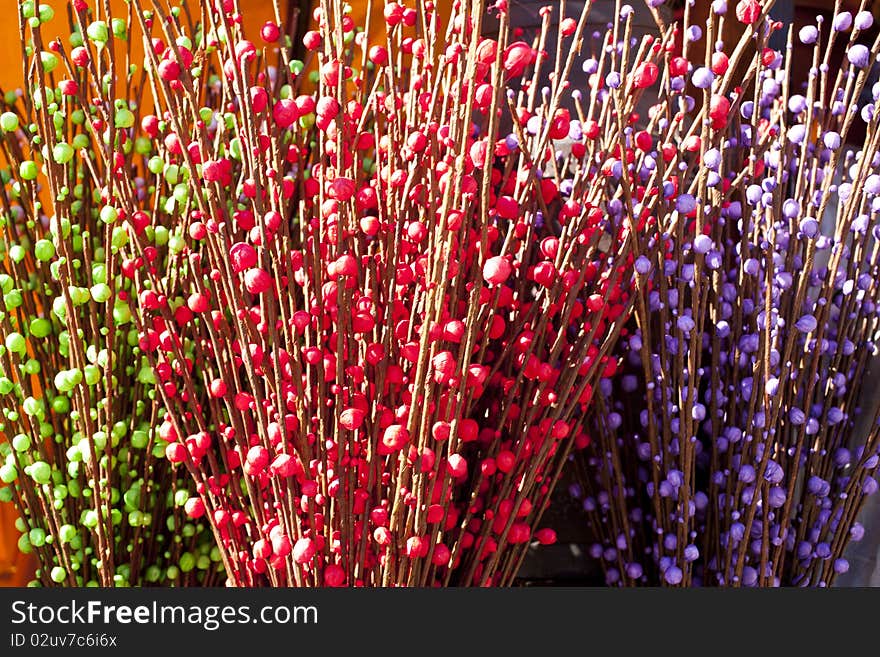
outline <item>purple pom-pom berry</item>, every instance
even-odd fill
[[[799,222],[799,231],[806,237],[812,239],[819,233],[819,222],[814,218],[810,217],[806,217]]]
[[[640,579],[643,573],[643,569],[641,565],[633,562],[626,565],[626,570],[627,576],[631,579]]]
[[[866,30],[871,28],[874,20],[871,12],[864,10],[858,13],[855,18],[854,23],[858,30]]]
[[[819,497],[826,497],[830,491],[830,485],[827,481],[815,475],[810,477],[807,483],[807,488],[810,493]]]
[[[680,194],[676,200],[676,210],[682,214],[689,214],[696,209],[696,200],[691,194]]]
[[[830,131],[823,136],[823,142],[827,148],[834,150],[838,149],[841,144],[841,137],[839,133],[832,131]]]
[[[678,567],[673,565],[666,569],[664,575],[664,579],[668,585],[676,585],[680,584],[683,578],[683,571]]]
[[[691,80],[695,87],[702,89],[707,89],[712,86],[715,76],[713,72],[709,68],[703,67],[699,67],[693,71]]]
[[[861,44],[853,44],[847,52],[847,58],[852,65],[858,68],[864,68],[868,66],[870,62],[870,50],[865,46]]]
[[[812,315],[807,314],[803,316],[797,321],[795,325],[798,330],[803,333],[809,333],[813,331],[817,328],[817,319]]]
[[[713,241],[708,235],[700,234],[694,239],[693,246],[694,251],[699,254],[706,254],[713,246]]]
[[[799,34],[799,38],[802,43],[806,45],[814,44],[818,38],[818,30],[815,26],[807,25],[800,29]]]
[[[852,25],[853,20],[852,13],[845,11],[838,14],[834,17],[832,25],[834,30],[839,32],[849,30]]]

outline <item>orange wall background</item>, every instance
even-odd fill
[[[22,85],[21,51],[16,10],[16,6],[19,0],[0,0],[0,8],[3,12],[3,16],[0,20],[0,63],[0,85],[5,91]],[[274,8],[273,0],[239,0],[242,12],[246,32],[255,43],[259,43],[259,29],[266,20],[274,19]],[[44,40],[61,36],[66,48],[71,48],[66,40],[67,30],[67,10],[68,0],[34,0],[35,3],[50,5],[55,11],[55,18],[41,28]],[[123,0],[109,0],[113,17],[125,18],[127,14],[127,3]],[[166,1],[165,6],[185,4],[192,8],[194,17],[199,14],[195,10],[199,5],[200,0],[175,0],[171,2]],[[142,63],[142,50],[139,38],[133,43],[134,63]],[[283,20],[286,0],[278,0]],[[96,5],[96,0],[87,0],[92,8]],[[148,1],[142,3],[147,9],[153,5]],[[353,1],[353,6],[358,7],[360,3]],[[359,12],[355,9],[355,16]]]

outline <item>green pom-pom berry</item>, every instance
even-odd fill
[[[31,444],[30,437],[25,434],[18,434],[12,438],[12,445],[14,449],[18,452],[22,452],[26,451],[30,448]]]
[[[12,332],[7,335],[5,341],[5,346],[10,352],[17,353],[23,356],[26,352],[27,347],[25,338],[20,333]]]
[[[181,252],[186,245],[185,240],[181,236],[176,234],[172,234],[169,238],[168,246],[169,250],[172,254],[176,254]]]
[[[65,142],[60,142],[53,148],[52,155],[55,162],[59,164],[65,164],[73,158],[75,152],[73,147]]]
[[[54,17],[55,13],[52,7],[46,4],[40,4],[38,8],[39,12],[39,19],[41,23],[46,23],[51,21]]]
[[[146,155],[152,152],[152,143],[150,139],[143,137],[137,137],[135,140],[135,152],[140,155]]]
[[[87,385],[92,386],[96,385],[100,381],[101,377],[101,369],[94,365],[87,365],[84,367],[85,379]]]
[[[133,486],[123,494],[123,498],[126,508],[133,510],[139,509],[140,503],[141,490],[140,486]]]
[[[50,465],[43,461],[36,461],[32,464],[26,467],[26,472],[37,484],[46,484],[50,483],[52,470]]]
[[[38,172],[38,168],[35,162],[30,160],[22,161],[19,167],[19,174],[22,179],[27,180],[33,180],[37,178]]]
[[[59,62],[57,57],[53,53],[44,51],[40,53],[40,58],[43,69],[46,73],[53,71],[57,66]]]
[[[68,524],[63,524],[59,529],[58,536],[63,545],[69,543],[77,536],[77,532],[76,528],[72,525]]]
[[[18,244],[13,244],[9,249],[9,255],[15,263],[19,263],[23,261],[27,254],[27,252],[25,248]]]
[[[125,40],[127,37],[127,22],[123,19],[119,18],[115,18],[111,20],[111,28],[113,33],[116,38]]]
[[[31,335],[37,338],[44,338],[50,335],[52,331],[52,324],[48,319],[42,318],[34,318],[29,325],[29,331]]]
[[[66,305],[64,297],[60,296],[54,299],[52,306],[52,311],[62,322],[66,321]]]
[[[166,227],[162,226],[156,226],[154,230],[154,242],[156,246],[163,246],[168,243],[168,240],[170,236],[170,232]]]
[[[86,31],[87,36],[93,41],[97,43],[99,46],[105,44],[109,38],[109,31],[106,22],[102,21],[95,21],[87,26]]]
[[[76,306],[80,306],[89,302],[91,298],[88,288],[73,286],[68,287],[68,292],[75,307]]]
[[[132,433],[131,440],[131,446],[137,449],[145,449],[148,443],[149,439],[149,435],[147,431],[141,430],[137,430]]]
[[[67,572],[62,566],[56,566],[51,569],[50,574],[52,581],[59,584],[64,582],[67,577]]]
[[[54,382],[56,389],[62,392],[71,392],[82,380],[83,375],[81,370],[77,368],[70,370],[63,370],[55,375],[53,383]]]
[[[118,211],[111,206],[104,206],[100,212],[100,217],[101,221],[107,224],[113,223],[117,220],[118,216]]]
[[[156,384],[156,375],[153,371],[153,368],[148,365],[144,365],[138,372],[137,378],[139,383],[146,385]]]
[[[16,467],[12,464],[8,463],[0,467],[0,481],[6,484],[10,484],[16,481],[18,474]]]
[[[67,414],[70,410],[70,400],[67,396],[59,395],[52,398],[52,408],[54,413],[59,414]]]
[[[182,554],[178,563],[181,571],[185,573],[191,571],[195,568],[196,562],[195,556],[192,553],[186,552]]]
[[[84,511],[81,518],[81,523],[87,528],[91,529],[97,526],[98,522],[98,515],[94,510],[90,509]]]
[[[6,132],[11,132],[16,130],[19,126],[19,120],[17,115],[12,112],[4,112],[0,117],[0,129]]]
[[[101,263],[94,263],[92,266],[92,279],[94,283],[106,283],[106,266]]]
[[[120,226],[115,226],[112,232],[111,239],[111,246],[117,250],[125,246],[129,240],[128,231]]]
[[[164,171],[164,175],[166,182],[170,185],[177,185],[179,181],[180,171],[180,166],[172,164],[166,167]]]
[[[131,128],[134,124],[135,119],[133,113],[125,107],[123,107],[116,110],[114,117],[114,123],[116,128],[123,129]]]
[[[41,239],[36,242],[34,249],[35,249],[35,255],[38,261],[46,262],[52,259],[55,254],[55,247],[51,241],[45,239]]]
[[[113,425],[111,430],[111,434],[113,441],[114,446],[126,436],[128,430],[125,422],[119,421]]]
[[[34,528],[29,531],[28,538],[32,546],[37,547],[42,547],[46,542],[46,533],[43,529],[39,528]]]
[[[99,303],[103,303],[110,299],[111,295],[111,290],[109,286],[104,283],[98,283],[90,288],[90,292],[92,299]]]
[[[22,405],[24,412],[29,416],[36,416],[38,417],[44,414],[43,402],[29,395],[24,401]]]
[[[234,159],[238,160],[242,160],[242,148],[241,141],[237,137],[230,140],[230,154]]]
[[[118,326],[125,324],[131,321],[132,317],[131,312],[126,302],[122,301],[118,301],[114,305],[113,313],[114,323]]]

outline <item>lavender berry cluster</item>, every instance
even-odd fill
[[[754,89],[733,100],[739,114],[721,148],[705,149],[698,163],[683,164],[661,186],[680,217],[675,229],[659,237],[656,253],[639,256],[635,264],[647,293],[635,312],[637,326],[619,346],[620,373],[602,380],[593,418],[593,447],[580,463],[580,481],[569,489],[583,503],[594,537],[589,554],[602,563],[608,584],[827,586],[850,568],[844,553],[848,542],[861,540],[865,530],[856,518],[865,498],[876,492],[880,429],[874,405],[868,405],[878,327],[880,232],[880,134],[876,109],[880,84],[869,85],[869,74],[876,52],[858,41],[860,31],[871,27],[871,14],[842,12],[824,32],[822,22],[804,28],[793,38],[814,49],[814,65],[802,90],[789,84],[792,49],[763,58],[766,66],[752,69]],[[829,66],[825,51],[848,37],[842,69]],[[699,89],[712,85],[708,68],[691,68],[690,83]],[[860,148],[844,148],[857,126],[866,135]],[[670,80],[669,94],[686,93],[682,80]],[[620,204],[610,204],[610,214],[623,212]]]

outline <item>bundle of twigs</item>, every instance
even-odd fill
[[[130,299],[141,350],[153,367],[163,408],[159,435],[169,460],[183,465],[198,487],[186,512],[212,525],[232,585],[508,585],[530,543],[555,540],[540,520],[567,454],[586,439],[576,422],[589,406],[595,382],[615,367],[606,357],[633,307],[633,261],[674,215],[652,215],[657,199],[648,193],[668,163],[649,159],[644,139],[672,130],[668,124],[635,134],[633,109],[642,92],[657,81],[670,34],[603,53],[576,92],[572,64],[589,13],[559,21],[558,52],[543,55],[550,14],[536,44],[511,41],[505,3],[458,4],[444,16],[430,2],[385,4],[386,40],[371,44],[339,2],[322,2],[315,13],[318,29],[304,35],[308,61],[290,60],[286,44],[277,45],[279,19],[263,28],[259,46],[240,34],[236,2],[202,2],[196,15],[133,1],[129,33],[145,39],[149,77],[142,90],[158,110],[116,122],[108,146],[94,152],[114,174],[105,200],[128,237],[122,274],[133,286]],[[59,55],[104,127],[114,125],[113,97],[101,84],[101,71],[113,70],[115,49],[107,44]],[[485,12],[500,12],[498,40],[479,37]],[[144,146],[126,154],[122,138]]]
[[[875,108],[880,86],[873,86],[867,103],[859,101],[880,46],[863,38],[873,19],[866,10],[855,16],[839,11],[831,25],[810,25],[789,34],[786,53],[765,48],[771,23],[756,15],[743,39],[757,39],[754,59],[746,66],[747,93],[726,98],[732,109],[721,140],[706,142],[712,126],[702,125],[703,142],[677,176],[663,181],[665,201],[689,219],[662,237],[658,254],[638,259],[635,267],[647,276],[649,293],[636,304],[637,331],[620,345],[621,372],[602,382],[594,409],[594,449],[580,461],[581,483],[572,490],[583,500],[595,538],[590,555],[602,561],[609,584],[829,586],[848,566],[843,550],[864,531],[855,520],[865,497],[876,492],[879,438],[877,407],[860,408],[876,343],[878,300],[878,234],[875,224],[880,205],[880,132]],[[668,80],[671,95],[699,94],[709,106],[718,95],[727,55],[709,52],[703,66],[682,66],[679,77]],[[812,52],[813,65],[804,89],[792,86],[790,71],[796,46]],[[842,148],[859,122],[867,135],[860,149]],[[715,11],[705,29],[709,44],[723,14]],[[842,40],[846,45],[846,61],[833,61],[831,51]]]
[[[141,352],[128,301],[134,287],[129,275],[133,265],[122,253],[128,238],[110,203],[121,159],[143,155],[142,146],[126,138],[122,126],[133,120],[125,102],[109,106],[115,115],[107,122],[81,74],[66,68],[68,43],[42,40],[42,30],[54,23],[51,8],[24,1],[18,8],[27,88],[4,94],[0,117],[2,159],[7,163],[0,188],[3,302],[0,311],[3,345],[0,349],[0,404],[4,416],[0,428],[9,442],[0,443],[0,500],[13,503],[19,512],[20,550],[36,553],[39,566],[36,583],[87,586],[211,584],[223,581],[219,554],[204,523],[189,521],[183,507],[193,485],[167,462],[154,434],[161,410],[156,405],[155,375]],[[87,27],[85,13],[76,12],[69,44],[82,51],[83,36],[93,40],[107,32],[100,20]],[[92,71],[104,81],[103,92],[114,99],[117,87],[105,62],[94,61]],[[158,226],[152,233],[157,243],[169,238]],[[99,153],[112,155],[110,167]]]

